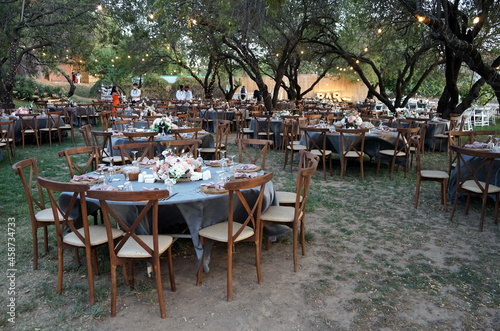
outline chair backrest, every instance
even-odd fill
[[[0,121],[0,143],[6,143],[4,144],[14,143],[14,121]]]
[[[414,136],[417,136],[421,128],[417,127],[415,128],[397,128],[398,135],[396,144],[394,150],[394,156],[403,155],[399,153],[405,153],[404,156],[407,157],[410,153],[411,147],[417,138],[419,142],[420,138]],[[419,144],[420,147],[420,142]]]
[[[131,143],[135,142],[135,139],[145,139],[148,141],[152,142],[154,141],[154,137],[159,133],[155,132],[150,132],[146,131],[142,132],[125,132],[127,131],[123,132],[123,135],[128,138]]]
[[[36,214],[35,209],[36,207],[41,210],[45,209],[45,205],[44,198],[41,186],[37,183],[37,177],[39,177],[39,173],[37,165],[37,158],[30,158],[18,162],[12,165],[12,169],[15,174],[19,176],[25,192],[26,198],[28,205],[31,222],[36,230]]]
[[[37,180],[40,186],[47,191],[51,205],[55,224],[58,246],[62,246],[66,226],[85,246],[90,248],[90,235],[89,230],[87,206],[85,194],[90,188],[88,184],[74,183],[66,183],[49,180],[38,176]],[[71,197],[64,208],[60,206],[54,193],[55,192],[63,192],[72,193]],[[84,236],[78,231],[78,227],[80,224],[75,225],[75,219],[81,220],[84,231]],[[74,215],[76,210],[78,211],[78,215]]]
[[[255,139],[236,139],[236,143],[238,147],[238,162],[241,163],[245,162],[250,163],[257,165],[260,158],[260,166],[262,170],[266,170],[265,169],[266,160],[268,151],[273,144],[273,140]]]
[[[172,129],[171,131],[174,135],[176,140],[179,139],[197,139],[198,132],[202,130],[202,128],[200,127],[196,127],[192,128],[184,128]]]
[[[107,191],[89,190],[86,197],[98,200],[101,207],[102,215],[107,232],[109,253],[111,258],[116,261],[117,255],[125,244],[130,240],[134,241],[152,257],[159,255],[158,234],[158,200],[169,197],[169,190],[133,191]],[[128,222],[123,218],[131,215],[123,215],[115,211],[109,202],[136,202],[138,201],[144,201],[145,205],[132,222]],[[153,247],[152,249],[134,232],[146,218],[149,213],[153,238]],[[112,231],[111,218],[115,219],[120,229],[124,230],[124,235],[117,240],[119,241],[113,241]]]
[[[134,126],[134,122],[129,120],[125,120],[121,119],[122,120],[115,120],[112,124],[112,128],[113,130],[122,131],[126,131],[129,125]]]
[[[321,120],[322,116],[321,114],[308,114],[310,115],[305,115],[308,121],[308,125],[315,125],[319,124],[320,120]]]
[[[216,156],[217,156],[224,145],[227,146],[227,143],[230,130],[231,121],[223,120],[218,120],[216,126],[216,131],[215,144]]]
[[[62,116],[62,112],[60,111],[56,111],[58,112],[48,112],[46,113],[47,117],[47,122],[46,127],[51,130],[59,128],[60,124],[60,120]]]
[[[230,181],[225,184],[225,189],[228,190],[229,199],[228,208],[228,238],[231,238],[230,242],[234,242],[238,237],[246,226],[250,226],[255,230],[256,242],[260,243],[260,221],[263,201],[265,190],[265,186],[273,177],[273,173],[269,172],[264,175],[255,178]],[[243,194],[242,190],[254,188],[259,187],[259,193],[255,201],[249,199]],[[244,219],[234,219],[237,206],[244,207]],[[233,229],[234,222],[238,222],[238,229]]]
[[[363,157],[364,153],[364,148],[365,136],[369,129],[336,129],[340,134],[340,149],[339,153],[343,159],[349,152],[356,154],[354,155],[359,158]]]
[[[17,115],[20,121],[20,127],[22,132],[26,131],[27,130],[33,130],[34,132],[38,132],[38,125],[37,116],[39,116],[39,114],[19,114]]]
[[[187,120],[187,125],[192,128],[200,128],[202,129],[204,125],[207,121],[205,119],[197,117],[189,117]]]
[[[72,148],[61,151],[58,153],[59,157],[65,157],[67,162],[68,167],[70,176],[72,178],[76,175],[82,175],[90,172],[98,168],[97,166],[100,162],[101,149],[100,146],[86,146],[84,147],[80,147]]]
[[[118,150],[123,160],[129,160],[131,161],[135,159],[130,155],[132,151],[137,151],[137,161],[142,162],[145,158],[149,159],[153,159],[154,155],[155,143],[153,142],[136,142],[132,143],[115,145],[113,147],[114,150]]]
[[[201,140],[193,139],[185,139],[183,140],[173,140],[161,141],[159,145],[166,147],[166,149],[170,149],[173,153],[179,156],[186,153],[191,153],[194,157],[198,157],[198,149],[200,145],[201,147],[202,142]]]
[[[101,153],[103,159],[105,157],[112,158],[112,154],[113,148],[112,141],[111,136],[112,138],[113,133],[108,131],[91,131],[92,140],[91,145],[93,146],[97,146],[101,147]]]
[[[93,146],[92,135],[92,126],[91,124],[88,124],[84,125],[79,128],[79,132],[81,133],[83,138],[86,145],[87,146]]]
[[[254,121],[255,127],[255,132],[257,133],[262,132],[266,133],[268,139],[270,138],[271,132],[271,125],[272,115],[266,115],[261,114],[257,115],[253,115],[254,117],[255,123]]]
[[[301,166],[299,167],[297,180],[296,185],[296,200],[294,205],[295,211],[295,219],[305,216],[305,209],[307,202],[309,189],[312,177],[315,172],[316,172],[319,160],[317,156],[309,152],[301,151]]]
[[[326,148],[326,134],[330,130],[327,128],[300,127],[302,133],[303,132],[305,139],[305,145],[308,151],[315,150],[320,151],[324,156]]]

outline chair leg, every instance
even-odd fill
[[[298,270],[298,241],[299,239],[298,226],[297,222],[294,222],[293,225],[293,254],[294,268],[294,272],[297,272]]]
[[[172,254],[172,250],[170,246],[167,251],[168,262],[169,274],[171,289],[172,292],[176,292],[176,286],[175,282],[173,265]]]
[[[204,262],[204,254],[202,254],[202,258],[201,258],[198,270],[197,276],[197,280],[196,285],[199,286],[201,285],[202,281],[203,266]],[[200,242],[203,248],[204,241],[203,238],[204,237],[200,237]]]
[[[415,199],[414,206],[416,209],[418,206],[419,196],[421,181],[419,176],[417,179],[415,195]]]
[[[58,244],[58,277],[57,292],[59,295],[62,291],[63,283],[63,274],[64,258],[63,253],[62,242]]]
[[[255,257],[256,261],[256,265],[257,279],[259,284],[263,283],[262,282],[261,265],[261,241],[259,237],[254,244],[255,244],[255,252],[256,256]]]
[[[301,243],[302,255],[305,256],[306,254],[306,249],[305,232],[305,221],[303,218],[300,222],[301,230],[300,228],[301,238]]]
[[[87,268],[87,272],[89,291],[89,295],[90,303],[93,304],[95,303],[94,287],[94,283],[92,263],[93,257],[92,248],[90,247],[86,247],[85,250]]]
[[[162,287],[162,283],[160,267],[160,263],[159,256],[155,256],[154,263],[155,275],[157,288],[159,305],[160,307],[160,312],[161,318],[166,318],[165,304]]]
[[[33,246],[33,269],[36,270],[38,269],[38,244],[37,229],[36,227],[32,227]]]
[[[442,201],[444,208],[445,212],[449,211],[447,209],[446,188],[447,190],[447,180],[443,180],[441,183]]]
[[[117,266],[113,262],[110,268],[111,286],[111,316],[114,317],[116,316],[116,312],[117,294],[117,288],[116,271]],[[126,270],[127,269],[123,268],[123,273],[126,274]]]
[[[227,245],[227,300],[228,302],[232,301],[232,267],[233,251],[233,247],[232,243],[228,242]]]

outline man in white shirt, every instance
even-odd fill
[[[138,87],[138,85],[139,84],[135,83],[133,84],[133,88],[130,93],[131,102],[134,103],[139,102],[141,97],[141,91]]]
[[[185,87],[184,85],[184,100],[189,101],[193,98],[192,91],[191,93],[190,88],[187,84]]]
[[[177,100],[181,100],[184,101],[185,99],[185,95],[184,86],[182,85],[180,85],[179,90],[177,90],[176,94],[176,98]]]

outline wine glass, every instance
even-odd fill
[[[130,152],[133,154],[133,158],[132,165],[134,166],[138,166],[137,155],[138,151],[134,151],[136,150]]]

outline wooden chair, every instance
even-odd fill
[[[280,206],[294,206],[296,199],[296,192],[283,191],[277,190],[276,193],[276,198]],[[310,167],[312,160],[319,162],[319,157],[312,154],[303,150],[299,152],[299,171],[303,168]],[[299,198],[302,199],[302,197]]]
[[[240,111],[236,111],[234,115],[235,117],[236,137],[236,139],[246,138],[250,138],[254,135],[254,131],[249,128],[247,128],[247,125],[245,117],[245,113]]]
[[[294,271],[297,272],[299,267],[298,258],[298,246],[300,240],[301,249],[302,249],[302,255],[306,255],[305,228],[305,216],[306,212],[305,208],[307,203],[309,187],[311,182],[312,177],[317,168],[318,162],[318,156],[308,152],[305,156],[308,167],[299,168],[295,196],[295,202],[293,206],[270,206],[261,216],[261,231],[263,231],[263,227],[268,224],[280,224],[290,226],[293,230],[293,249]],[[300,229],[300,239],[299,241],[299,227]]]
[[[305,138],[305,142],[306,150],[318,156],[322,161],[324,177],[324,180],[326,180],[326,161],[328,158],[330,171],[330,175],[333,175],[332,164],[332,151],[326,149],[326,135],[330,129],[326,128],[301,127],[300,129],[303,133]]]
[[[111,128],[114,121],[112,117],[112,111],[106,111],[100,111],[99,113],[102,129],[103,131],[107,131],[110,127]]]
[[[361,177],[362,181],[364,181],[364,169],[363,165],[364,161],[364,148],[365,136],[369,129],[336,129],[340,134],[340,149],[339,153],[340,159],[340,180],[342,180],[347,168],[347,161],[350,159],[354,159],[359,160]]]
[[[457,156],[455,152],[451,147],[452,146],[464,147],[464,145],[473,143],[475,132],[471,131],[448,131],[448,143],[449,165],[448,173],[450,176],[452,171],[456,166]]]
[[[392,177],[397,159],[402,159],[403,161],[405,171],[404,174],[406,178],[406,176],[409,165],[409,161],[411,145],[412,137],[418,135],[419,130],[418,126],[417,128],[397,128],[398,135],[397,140],[397,144],[394,149],[379,150],[377,170],[377,176],[380,169],[380,165],[383,157],[390,158],[390,180]]]
[[[205,120],[202,118],[197,117],[193,118],[189,116],[186,122],[189,127],[194,128],[200,128],[202,131],[204,127],[207,127],[206,120]]]
[[[44,239],[44,250],[46,254],[48,251],[48,232],[47,227],[54,224],[54,220],[51,207],[46,209],[42,189],[36,180],[39,175],[36,158],[31,158],[17,162],[12,167],[13,172],[20,178],[25,194],[31,223],[31,227],[33,242],[33,269],[38,270],[38,260],[39,256],[38,251],[38,229],[43,227]]]
[[[4,148],[7,149],[8,156],[11,163],[16,153],[15,149],[14,126],[15,121],[2,121],[0,124],[0,148]]]
[[[40,186],[46,189],[51,203],[53,217],[55,221],[56,234],[58,251],[58,276],[57,293],[61,294],[63,286],[64,259],[63,253],[64,249],[74,249],[78,255],[77,249],[82,248],[85,250],[90,301],[91,305],[95,303],[94,288],[94,272],[99,275],[97,255],[96,247],[107,242],[106,230],[104,226],[89,225],[88,220],[87,205],[85,196],[89,188],[89,184],[61,183],[38,177],[38,182]],[[67,192],[72,194],[69,202],[63,209],[58,203],[53,192]],[[113,229],[111,239],[112,241],[123,235],[122,231],[117,229]],[[78,220],[81,220],[82,224],[76,226],[75,219],[74,210],[79,210]]]
[[[439,182],[441,186],[440,194],[441,196],[441,203],[443,206],[445,211],[447,211],[447,201],[446,199],[449,175],[447,172],[438,170],[422,170],[421,163],[421,149],[416,147],[415,151],[416,155],[417,171],[417,179],[415,197],[415,208],[417,208],[420,194],[420,190],[421,182],[426,181],[432,181]],[[410,144],[414,145],[423,143],[423,141],[416,138],[412,138],[413,140]]]
[[[260,166],[262,170],[265,170],[266,159],[267,157],[267,153],[272,145],[273,145],[273,141],[260,139],[236,139],[236,144],[238,147],[238,163],[249,163],[257,165],[260,158]]]
[[[116,316],[117,289],[116,269],[120,264],[126,281],[133,287],[134,283],[134,276],[133,261],[140,259],[149,262],[154,268],[161,318],[166,318],[165,304],[162,287],[162,281],[160,261],[160,256],[167,250],[171,290],[176,291],[173,268],[171,248],[173,237],[166,235],[158,235],[158,200],[169,197],[169,190],[133,191],[104,191],[90,190],[87,194],[88,198],[99,200],[107,232],[111,274],[111,316]],[[146,201],[143,209],[136,217],[134,221],[130,223],[125,222],[122,215],[114,211],[111,202],[124,202],[127,201]],[[138,225],[143,222],[147,214],[150,214],[152,235],[138,235],[134,232]],[[112,237],[113,229],[117,227],[111,224],[111,218],[115,219],[119,227],[124,231],[124,235],[117,239],[117,244],[113,243]],[[124,265],[128,264],[130,271],[130,278],[129,280]]]
[[[62,114],[61,112],[48,112],[46,113],[47,119],[47,123],[45,127],[39,129],[40,134],[40,138],[41,140],[44,133],[47,135],[49,142],[50,147],[52,143],[52,138],[53,134],[57,134],[58,135],[59,143],[61,144],[62,135],[59,127],[60,125],[60,121]]]
[[[319,124],[322,117],[322,115],[320,114],[309,114],[304,116],[307,118],[307,125],[315,125]]]
[[[160,145],[165,147],[165,149],[169,149],[175,154],[179,156],[186,153],[191,153],[196,159],[198,156],[198,150],[200,145],[201,147],[202,142],[201,140],[193,139],[185,139],[183,140],[174,140],[160,141]]]
[[[121,156],[113,155],[113,151],[114,151],[113,147],[112,138],[113,132],[107,131],[91,131],[92,139],[92,145],[101,147],[101,153],[102,153],[100,158],[102,162],[112,164],[124,164],[129,160],[124,160]]]
[[[97,167],[100,162],[101,148],[98,146],[86,146],[84,147],[80,147],[72,148],[61,151],[58,153],[59,157],[65,157],[69,170],[70,178],[72,178],[76,175],[82,175],[94,171]]]
[[[59,126],[60,131],[69,131],[70,135],[71,135],[71,139],[73,143],[75,142],[74,138],[73,117],[73,112],[67,107],[63,107],[62,110],[62,114],[61,118],[62,118],[64,124],[60,125]]]
[[[230,129],[230,121],[221,121],[217,123],[217,128],[215,136],[215,147],[203,147],[200,151],[202,155],[206,155],[206,154],[210,155],[215,159],[220,159],[220,154],[221,150],[226,149],[228,136]]]
[[[254,126],[256,134],[255,137],[259,139],[272,140],[274,140],[274,132],[271,131],[271,125],[272,115],[262,115],[264,114],[256,115],[254,113]]]
[[[442,145],[443,141],[446,141],[447,145],[449,145],[448,139],[449,137],[448,132],[444,132],[444,133],[435,134],[433,137],[433,152],[435,151],[437,142],[439,142],[439,151],[442,151]],[[458,131],[462,131],[463,127],[463,124],[461,128],[459,125],[461,118],[460,116],[451,116],[450,119],[448,129],[447,131]]]
[[[137,161],[142,162],[145,158],[150,159],[154,159],[154,154],[156,143],[152,142],[133,142],[133,143],[114,145],[113,148],[114,150],[118,150],[123,160],[127,160],[127,162],[132,162],[134,159],[134,157],[130,155],[132,151],[137,151]]]
[[[113,130],[119,131],[123,132],[127,130],[128,126],[132,125],[133,127],[133,122],[129,120],[126,120],[120,119],[112,122],[112,126],[111,126]]]
[[[475,194],[480,196],[482,200],[480,221],[478,230],[483,231],[486,208],[486,203],[489,195],[495,195],[494,220],[498,225],[498,211],[500,203],[500,187],[492,184],[497,168],[495,165],[495,159],[500,157],[500,152],[491,152],[487,150],[481,150],[469,148],[464,148],[456,146],[450,146],[457,155],[456,187],[453,206],[450,216],[450,221],[452,221],[458,203],[459,195],[465,193],[467,196],[465,211],[466,216],[468,214],[470,206],[471,195]]]
[[[93,146],[92,135],[92,128],[91,124],[88,124],[83,126],[78,129],[80,133],[81,133],[86,146]]]
[[[184,114],[178,114],[177,117],[177,125],[180,127],[186,125],[187,120],[188,118],[188,114],[186,113]]]
[[[37,116],[39,116],[39,114],[20,114],[16,115],[19,117],[22,137],[22,146],[24,150],[25,141],[25,137],[30,135],[34,136],[38,147],[40,146],[39,135],[38,125],[38,121]]]
[[[92,124],[92,122],[95,117],[95,112],[92,104],[81,104],[77,106],[76,114],[78,121],[78,126],[81,126],[85,124]]]
[[[290,153],[290,171],[293,171],[294,154],[307,149],[305,145],[295,143],[297,139],[297,131],[295,126],[293,122],[283,122],[283,134],[284,152],[285,150],[284,159],[284,164],[283,169],[285,169],[287,165],[288,161],[288,156]]]
[[[149,142],[153,142],[154,141],[154,137],[159,133],[155,132],[150,132],[146,131],[142,132],[125,132],[122,134],[130,140],[128,141],[132,143],[139,139],[141,140],[145,140]]]
[[[154,121],[157,119],[160,119],[165,116],[163,115],[153,115],[149,116],[144,116],[143,119],[144,120],[147,122],[147,126],[150,127],[152,126]]]
[[[258,284],[262,282],[260,263],[261,251],[261,216],[263,197],[264,199],[265,185],[273,178],[273,173],[271,172],[256,178],[231,181],[224,185],[229,194],[228,213],[228,217],[227,221],[219,223],[204,228],[199,231],[200,241],[203,245],[206,239],[227,243],[227,301],[231,301],[233,296],[232,291],[233,247],[236,243],[244,240],[253,242],[255,246],[255,264],[257,272]],[[256,199],[251,201],[243,194],[242,190],[254,188],[259,186],[259,193]],[[234,213],[237,205],[244,206],[244,219],[234,219]],[[203,265],[203,258],[200,263],[198,271],[197,286],[201,285]]]
[[[200,127],[195,127],[193,128],[184,128],[172,129],[171,132],[173,133],[176,140],[178,139],[182,140],[183,139],[197,139],[198,133],[203,129]]]

